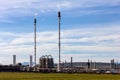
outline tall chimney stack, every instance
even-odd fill
[[[32,67],[32,62],[33,64],[32,59],[32,55],[30,55],[30,60],[29,67]]]
[[[13,55],[13,66],[17,65],[16,64],[16,55]]]
[[[36,18],[37,14],[35,14],[34,21],[34,60],[35,66],[34,67],[36,72],[36,25],[37,21]]]
[[[60,26],[61,14],[59,10],[58,15],[58,25],[59,29],[57,30],[59,30],[58,35],[59,33],[59,59],[58,68],[58,72],[61,72],[61,64],[60,66],[61,60],[61,34],[60,30],[61,32],[60,28],[61,30]]]

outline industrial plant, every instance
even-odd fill
[[[111,63],[106,63],[96,62],[88,59],[88,62],[73,62],[73,58],[71,56],[70,62],[68,62],[60,63],[60,73],[104,73],[108,74],[112,73],[115,74],[120,73],[120,64],[114,62],[116,61],[113,59],[109,62]],[[16,59],[16,55],[13,55],[13,64],[9,65],[0,65],[0,72],[44,72],[42,73],[51,72],[58,73],[58,64],[56,63],[54,63],[54,58],[50,55],[42,55],[39,59],[39,64],[36,64],[36,66],[34,66],[33,57],[31,54],[29,57],[29,64],[25,65],[24,65],[21,63],[17,63]]]
[[[58,59],[59,62],[58,63],[54,63],[54,57],[53,59],[52,55],[45,55],[39,56],[39,59],[36,58],[36,32],[36,28],[37,20],[35,16],[34,21],[34,56],[32,55],[28,56],[29,58],[29,63],[28,65],[24,65],[21,63],[17,63],[16,56],[18,55],[13,55],[13,64],[9,65],[0,65],[0,72],[52,72],[63,73],[61,72],[66,73],[108,73],[106,74],[115,73],[120,73],[120,64],[113,59],[108,63],[106,63],[96,62],[88,59],[88,61],[86,62],[73,62],[73,58],[71,55],[71,60],[70,58],[69,62],[61,62],[62,57],[61,56],[61,29],[60,25],[61,27],[61,14],[59,10],[58,15],[58,50],[59,48],[58,54],[59,58]],[[36,63],[36,60],[39,60],[39,64]]]

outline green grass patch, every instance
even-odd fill
[[[120,75],[105,74],[74,74],[60,73],[25,73],[11,72],[0,72],[0,80],[120,80]]]

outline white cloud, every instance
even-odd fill
[[[94,26],[93,28],[91,27],[87,27],[90,25],[85,26],[83,26],[83,28],[64,30],[62,30],[62,55],[64,60],[69,59],[72,55],[75,59],[75,61],[79,61],[79,58],[82,57],[82,60],[86,60],[91,57],[95,60],[102,59],[100,56],[105,53],[107,53],[108,57],[106,57],[107,61],[111,58],[108,53],[114,54],[112,56],[116,55],[119,56],[120,50],[120,25],[117,25],[112,23],[105,25],[103,24],[101,29],[101,24],[100,26],[92,25],[90,26]],[[120,0],[80,0],[62,0],[58,1],[44,0],[10,0],[12,1],[6,0],[0,0],[0,22],[14,23],[15,22],[11,20],[12,18],[10,17],[20,17],[20,18],[24,16],[34,16],[34,13],[38,13],[45,14],[48,12],[55,12],[59,10],[63,11],[64,13],[67,12],[71,15],[77,16],[73,14],[76,13],[79,15],[83,15],[96,14],[120,13],[120,11],[118,10],[107,10],[97,8],[103,6],[106,6],[108,7],[113,6],[119,6],[120,4]],[[12,56],[12,54],[15,54],[21,56],[28,56],[28,59],[30,54],[33,54],[33,41],[34,43],[33,36],[34,38],[33,33],[16,33],[4,32],[0,32],[0,54],[3,54],[11,56],[8,60],[5,61],[4,58],[8,58],[6,56],[2,56],[0,59],[8,64],[12,62],[6,62],[11,60]],[[38,57],[37,58],[42,55],[49,54],[50,54],[54,57],[56,62],[57,62],[58,46],[58,32],[54,31],[45,31],[43,32],[38,32],[37,35],[37,53]],[[27,61],[26,57],[21,60],[22,61]],[[78,52],[75,55],[74,52]],[[94,9],[89,9],[91,8],[96,8]],[[92,57],[92,56],[96,56],[97,57]],[[80,27],[80,25],[77,26]],[[101,55],[98,54],[100,53]]]
[[[67,1],[63,0],[58,1],[42,0],[21,0],[23,1],[14,0],[8,1],[10,0],[0,0],[0,18],[2,19],[1,22],[14,22],[11,20],[9,20],[9,17],[14,17],[29,16],[34,15],[35,12],[39,12],[37,13],[41,12],[45,13],[50,12],[61,10],[63,11],[68,10],[72,10],[74,12],[73,10],[76,9],[80,8],[81,9],[79,10],[76,12],[81,11],[79,13],[88,14],[92,14],[97,12],[98,13],[108,12],[110,11],[98,10],[100,9],[94,10],[87,10],[84,8],[88,7],[92,7],[107,6],[105,5],[110,6],[115,6],[119,5],[120,1],[118,0],[110,1],[112,0],[101,0],[97,1],[93,0],[80,0],[82,1],[76,0],[68,0],[70,1],[66,0]],[[85,10],[80,10],[82,9],[83,9]],[[115,12],[117,11],[112,11]]]
[[[80,59],[85,61],[89,58],[92,58],[97,61],[98,60],[99,62],[98,58],[102,59],[102,57],[106,57],[107,61],[111,59],[113,57],[119,56],[120,50],[120,30],[119,25],[114,25],[114,28],[113,25],[105,25],[110,27],[100,28],[101,27],[97,28],[94,29],[86,27],[76,29],[62,30],[62,41],[61,39],[62,45],[62,51],[63,61],[67,59],[68,61],[71,56],[75,58],[74,61],[79,61],[79,58],[83,57]],[[19,56],[28,56],[22,59],[29,62],[29,55],[33,54],[34,50],[34,42],[33,37],[34,37],[33,33],[17,33],[1,32],[0,35],[1,36],[0,41],[0,54],[8,55],[11,56],[10,60],[11,58],[12,60],[12,54],[15,54]],[[37,32],[37,60],[41,55],[45,55],[50,54],[55,58],[55,62],[59,61],[58,60],[58,55],[57,57],[58,51],[58,33],[55,31],[45,31],[43,32]],[[5,56],[1,56],[5,58],[7,57]],[[111,54],[112,56],[112,57],[110,56]],[[3,58],[2,59],[5,61]],[[105,54],[107,55],[104,55]]]

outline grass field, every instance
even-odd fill
[[[105,74],[65,74],[51,73],[16,73],[12,72],[14,73],[10,72],[0,72],[0,80],[120,80],[120,75]]]

